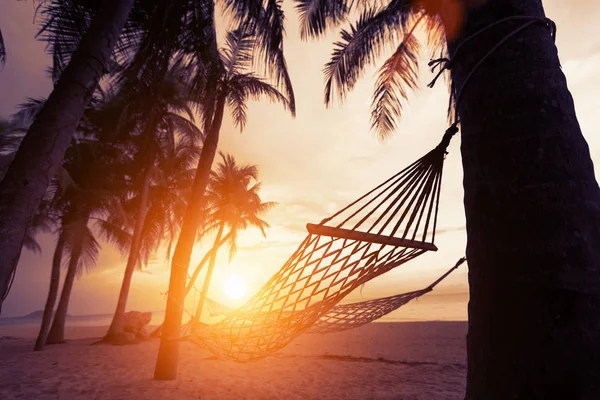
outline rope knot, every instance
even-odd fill
[[[452,60],[444,57],[443,58],[433,59],[428,63],[432,73],[434,73],[436,68],[440,67],[440,69],[431,82],[427,85],[429,88],[433,88],[438,78],[442,75],[444,71],[451,69]]]
[[[438,147],[439,148],[443,150],[445,154],[447,154],[446,150],[449,145],[452,138],[459,130],[458,126],[458,122],[456,122],[450,126],[446,131]]]

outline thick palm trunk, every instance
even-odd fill
[[[64,342],[64,331],[70,298],[75,279],[77,274],[79,260],[82,250],[81,243],[78,244],[71,252],[67,273],[65,278],[60,299],[54,318],[51,328],[46,341],[46,344],[56,344]]]
[[[77,125],[100,79],[105,72],[111,54],[135,0],[105,0],[66,69],[26,135],[0,186],[0,288],[0,313],[3,300],[8,294],[11,280],[19,258],[28,223],[33,213],[38,206],[47,187],[59,167]]]
[[[467,400],[544,399],[600,399],[600,194],[588,148],[578,125],[574,107],[549,29],[539,22],[511,38],[482,64],[468,83],[458,107],[462,129],[462,153],[464,170],[465,208],[467,221],[470,297],[469,308]],[[541,0],[488,1],[468,15],[462,38],[493,22],[512,15],[543,16]],[[474,65],[497,43],[526,20],[503,23],[470,41],[460,52],[453,66],[452,74],[455,85],[460,88]]]
[[[54,311],[54,307],[58,292],[60,281],[60,272],[64,247],[64,240],[63,235],[60,235],[54,252],[52,266],[49,289],[40,329],[35,345],[34,350],[39,351],[43,350],[45,344],[48,336],[48,334]]]
[[[172,380],[176,378],[178,362],[179,342],[173,339],[177,334],[181,324],[188,268],[203,207],[204,195],[217,149],[220,130],[224,113],[225,97],[221,96],[218,101],[212,124],[205,140],[197,168],[191,196],[173,257],[169,285],[165,318],[154,376],[155,379],[164,380]]]
[[[148,165],[145,172],[140,195],[140,202],[129,253],[121,288],[115,313],[108,331],[104,340],[118,340],[118,338],[124,331],[124,325],[126,306],[132,278],[139,255],[142,239],[142,232],[148,209],[148,193],[151,179],[151,175],[153,163]],[[154,161],[154,156],[151,160]]]
[[[204,281],[196,311],[193,318],[195,323],[199,323],[201,320],[201,316],[203,308],[206,298],[212,277],[215,265],[218,252],[218,245],[221,239],[223,233],[224,225],[222,222],[221,224],[215,240],[213,248],[214,249],[211,253],[207,272]]]

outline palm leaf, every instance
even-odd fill
[[[44,105],[46,100],[45,98],[27,98],[27,102],[21,103],[18,107],[18,111],[11,116],[11,121],[17,126],[22,127],[26,127],[30,126],[33,122],[36,115],[40,112]]]
[[[266,76],[273,79],[276,86],[284,93],[288,100],[289,104],[289,110],[294,117],[296,110],[295,101],[295,97],[284,54],[283,41],[285,31],[284,26],[285,16],[281,6],[281,0],[267,0],[266,6],[262,8],[260,16],[250,28],[256,37],[256,41],[258,57],[255,58],[258,62],[257,66],[264,70]]]
[[[326,82],[325,89],[325,102],[328,106],[333,100],[334,92],[343,101],[348,92],[354,87],[359,78],[363,75],[365,67],[370,64],[374,64],[376,60],[389,43],[393,43],[404,34],[406,26],[413,12],[410,0],[397,0],[392,2],[386,7],[381,9],[371,8],[364,11],[357,22],[350,26],[349,30],[345,29],[341,31],[341,40],[335,43],[333,52],[330,61],[325,65],[324,73]]]
[[[226,44],[220,51],[222,61],[229,74],[235,74],[241,71],[248,69],[251,65],[253,58],[253,53],[255,46],[255,39],[253,35],[241,29],[236,29],[227,33],[225,40]]]
[[[350,11],[351,7],[345,0],[295,0],[295,8],[299,15],[300,29],[301,38],[304,40],[321,36],[330,28],[335,27],[345,20]]]
[[[420,44],[416,37],[411,32],[405,36],[404,40],[398,47],[396,51],[383,65],[379,70],[372,101],[371,112],[371,127],[378,134],[380,138],[384,139],[392,135],[396,129],[396,123],[401,115],[403,102],[408,96],[408,89],[415,89],[418,85],[418,56]]]
[[[68,250],[71,257],[76,256],[79,252],[79,258],[77,268],[77,272],[78,276],[89,270],[95,265],[101,246],[96,240],[92,232],[87,225],[87,218],[80,218],[73,221],[67,222],[63,222],[61,231],[65,239],[65,249]]]
[[[292,105],[289,99],[276,88],[268,83],[251,74],[244,74],[242,75],[237,75],[231,79],[230,84],[238,85],[239,89],[243,91],[248,98],[257,100],[263,97],[265,97],[272,102],[276,102],[282,104],[285,109],[291,110]]]
[[[228,86],[227,97],[227,104],[230,110],[231,115],[235,125],[240,128],[240,132],[244,130],[247,119],[247,97],[243,87],[239,83],[235,82],[231,82]]]
[[[131,245],[132,236],[130,232],[122,227],[121,225],[113,221],[101,219],[97,219],[95,223],[96,228],[105,240],[116,248],[123,255],[127,254]]]

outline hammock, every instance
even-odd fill
[[[322,334],[353,329],[372,322],[398,309],[412,300],[432,291],[437,285],[462,264],[467,260],[463,257],[449,270],[426,288],[418,290],[387,297],[346,304],[338,304],[320,318],[316,323],[306,330],[306,333]],[[206,301],[207,307],[211,316],[229,316],[236,312],[235,309],[211,299],[207,298]],[[193,324],[192,320],[187,324]]]
[[[204,345],[218,357],[243,362],[260,359],[282,348],[325,316],[347,295],[361,285],[428,251],[436,251],[435,238],[443,164],[449,140],[458,130],[455,124],[447,130],[441,143],[429,153],[336,213],[317,224],[307,224],[308,235],[280,270],[243,306],[216,324],[189,333],[190,325],[184,325],[178,337],[190,335],[194,340]],[[404,303],[427,292],[427,289],[403,296]],[[326,317],[321,326],[331,326],[333,319]],[[372,309],[375,303],[367,303],[366,307]],[[392,300],[382,299],[392,305]],[[348,314],[347,310],[337,315]]]

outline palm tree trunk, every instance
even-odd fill
[[[134,4],[134,0],[105,0],[93,20],[89,30],[85,35],[60,79],[26,135],[0,186],[0,261],[0,314],[3,301],[9,293],[11,279],[17,265],[26,231],[31,216],[40,203],[48,185],[60,165],[76,127],[105,70],[121,31]]]
[[[208,291],[212,277],[212,275],[215,265],[216,259],[218,252],[218,245],[221,240],[222,235],[224,227],[224,223],[221,223],[213,246],[214,251],[211,251],[210,259],[208,268],[206,276],[204,280],[202,289],[196,311],[193,318],[193,324],[201,322],[201,317],[202,311]]]
[[[465,197],[464,201],[467,221],[470,298],[469,309],[467,392],[467,400],[544,399],[600,399],[600,219],[600,193],[588,147],[579,127],[573,104],[549,29],[539,22],[511,38],[482,63],[465,88],[458,110],[461,120]],[[457,42],[493,22],[512,15],[544,16],[541,0],[487,1],[468,14],[463,33]],[[490,49],[510,32],[523,24],[523,20],[506,22],[468,42],[453,64],[452,75],[456,87],[460,89],[473,67]]]
[[[202,269],[214,252],[217,252],[222,245],[225,244],[231,235],[229,232],[227,235],[214,243],[213,247],[207,252],[199,263],[196,268],[192,274],[186,287],[186,297],[194,286],[195,283]]]
[[[64,342],[64,331],[71,293],[78,269],[78,265],[82,250],[82,246],[80,241],[71,252],[67,273],[65,278],[60,299],[48,337],[47,336],[46,344],[58,344]]]
[[[225,102],[225,96],[221,95],[217,102],[214,117],[209,131],[205,140],[197,168],[191,195],[173,257],[171,271],[165,317],[154,376],[157,380],[172,380],[176,378],[178,362],[179,342],[171,339],[176,336],[180,328],[184,302],[188,268],[203,207],[204,194],[217,149],[220,130],[223,118]]]
[[[58,239],[54,253],[53,258],[49,289],[39,334],[36,341],[34,349],[35,351],[39,351],[43,350],[47,339],[50,326],[54,312],[54,307],[58,292],[60,280],[60,272],[64,247],[64,236],[61,234]]]
[[[142,239],[142,232],[148,209],[148,194],[151,178],[152,167],[154,163],[154,157],[152,157],[152,163],[147,166],[144,176],[140,198],[140,202],[137,214],[132,240],[118,301],[114,316],[104,341],[117,340],[124,331],[125,311],[132,278],[139,255]]]
[[[218,242],[216,242],[213,246],[203,257],[196,267],[187,284],[185,291],[185,297],[186,299],[190,292],[195,286],[194,285],[201,271],[204,266],[209,260],[213,253],[217,251],[229,238],[232,235],[229,233]],[[159,335],[157,334],[162,331],[163,324],[160,324],[150,335],[154,337]]]

